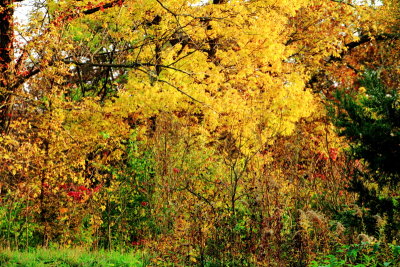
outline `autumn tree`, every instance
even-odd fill
[[[39,12],[34,15],[37,20],[32,19],[29,25],[18,25],[14,23],[13,12],[18,1],[2,1],[0,12],[2,20],[1,27],[1,89],[2,167],[2,183],[5,187],[1,196],[8,201],[15,197],[20,198],[25,207],[22,212],[25,216],[27,223],[31,221],[39,222],[40,226],[32,232],[26,232],[26,239],[33,235],[34,243],[40,235],[45,246],[51,238],[60,234],[60,230],[54,227],[62,217],[64,201],[59,201],[59,206],[54,206],[54,199],[71,200],[71,194],[76,188],[63,188],[63,184],[72,182],[89,186],[88,181],[82,181],[82,171],[85,167],[85,158],[99,147],[102,142],[88,144],[86,140],[77,141],[80,137],[74,134],[75,119],[93,121],[96,107],[95,102],[86,101],[75,105],[62,100],[64,93],[64,84],[69,73],[68,66],[63,62],[64,58],[63,53],[68,50],[68,43],[62,42],[61,32],[64,22],[111,8],[123,2],[117,1],[92,5],[83,5],[78,9],[65,8],[54,16]],[[94,122],[93,126],[104,127],[103,113],[99,114],[100,124]],[[95,130],[96,137],[91,140],[106,140]],[[83,199],[84,192],[77,192],[79,201]],[[72,151],[78,152],[79,158],[73,155]],[[121,120],[112,124],[121,125]],[[14,231],[13,235],[17,235],[21,231]],[[123,131],[119,128],[120,133],[126,137]],[[78,113],[68,113],[68,109]],[[85,129],[89,133],[95,129]],[[83,151],[82,147],[87,147],[88,151]],[[72,120],[68,120],[72,116],[76,117]],[[109,113],[103,109],[102,112]],[[83,112],[88,112],[86,116]]]

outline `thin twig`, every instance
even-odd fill
[[[137,68],[145,66],[148,67],[158,67],[175,70],[176,71],[181,72],[188,75],[192,75],[194,74],[168,65],[157,64],[145,62],[138,62],[127,64],[118,64],[102,63],[86,62],[82,62],[71,60],[63,60],[61,61],[67,64],[74,64],[80,66],[104,67],[113,68]]]

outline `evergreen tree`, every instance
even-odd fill
[[[358,160],[365,163],[366,168],[361,168],[353,175],[350,190],[359,193],[358,204],[367,209],[364,219],[366,226],[366,231],[370,234],[378,235],[378,218],[386,218],[384,229],[387,241],[398,240],[400,227],[399,218],[400,207],[399,202],[400,151],[400,118],[399,95],[397,90],[386,88],[379,78],[379,74],[375,71],[366,71],[360,83],[361,87],[358,94],[349,94],[342,91],[337,91],[333,104],[329,107],[330,115],[334,124],[338,128],[340,135],[346,137],[350,144],[350,155],[353,160]]]

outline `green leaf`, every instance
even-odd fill
[[[110,134],[106,132],[100,132],[100,135],[105,139],[106,139],[110,138]]]

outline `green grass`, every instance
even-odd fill
[[[0,266],[25,266],[29,267],[34,266],[42,266],[51,267],[49,266],[71,267],[104,266],[126,267],[147,266],[149,263],[149,257],[143,256],[141,252],[122,253],[115,251],[100,251],[92,252],[82,249],[75,248],[77,249],[37,249],[30,251],[20,251],[0,250]]]

